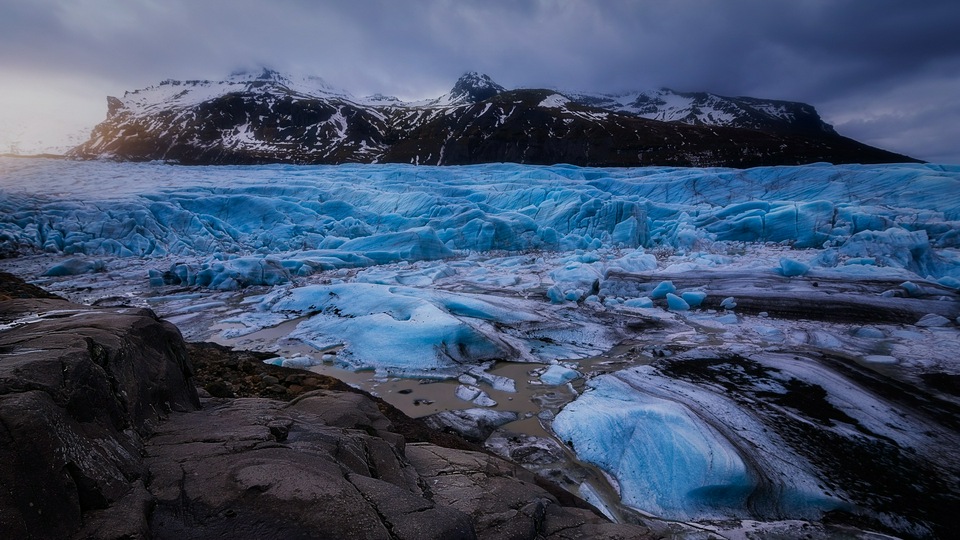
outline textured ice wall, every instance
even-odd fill
[[[247,256],[273,256],[292,274],[305,275],[317,270],[450,257],[455,251],[595,249],[601,247],[667,247],[684,250],[701,249],[713,241],[783,242],[798,248],[834,248],[835,253],[819,262],[828,267],[848,258],[882,255],[873,262],[940,277],[956,274],[956,268],[929,251],[960,246],[960,169],[927,165],[773,167],[744,170],[681,168],[596,169],[562,166],[485,165],[441,168],[402,165],[203,167],[48,160],[16,160],[0,158],[0,251],[9,252],[41,251],[98,257],[109,256],[215,255],[221,260]],[[881,256],[892,249],[898,252],[892,257]]]

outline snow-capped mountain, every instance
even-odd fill
[[[89,140],[69,152],[70,157],[128,160],[166,160],[197,164],[242,164],[280,162],[322,164],[385,162],[444,165],[495,162],[613,166],[661,165],[748,166],[818,162],[900,162],[913,160],[841,137],[822,121],[812,106],[800,103],[661,91],[618,95],[568,93],[539,89],[507,90],[487,76],[473,72],[463,75],[448,93],[435,99],[407,102],[381,94],[360,98],[334,88],[318,77],[295,78],[266,69],[258,73],[237,73],[223,81],[165,81],[156,86],[127,93],[121,98],[108,97],[108,118],[94,129]]]
[[[804,103],[741,97],[726,97],[704,92],[692,93],[678,92],[665,88],[650,91],[610,94],[568,93],[570,97],[581,104],[621,112],[631,113],[648,119],[697,125],[709,125],[744,128],[783,133],[810,135],[836,135],[833,127],[822,120],[813,106]]]

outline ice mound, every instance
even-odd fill
[[[502,391],[515,391],[512,381],[474,369],[480,364],[494,360],[545,362],[582,357],[597,353],[611,344],[610,329],[594,324],[557,319],[536,310],[537,303],[399,286],[354,282],[280,289],[267,295],[257,305],[257,312],[230,319],[247,327],[230,331],[231,335],[243,335],[289,320],[300,321],[288,336],[321,351],[342,346],[335,361],[351,369],[372,368],[388,374],[416,377],[454,378],[463,374],[473,377],[467,384],[483,383]],[[595,343],[597,348],[588,347],[586,343]]]
[[[291,317],[306,317],[289,336],[322,350],[337,345],[346,345],[336,358],[357,368],[364,367],[429,372],[449,372],[460,363],[472,363],[495,358],[502,354],[499,345],[480,329],[484,320],[518,320],[518,315],[480,300],[432,293],[418,289],[361,283],[311,286],[282,291],[267,297],[261,303],[261,309]],[[463,321],[461,317],[474,319],[472,325]]]
[[[627,504],[669,519],[687,519],[691,517],[709,517],[710,507],[727,506],[734,508],[742,506],[755,485],[736,450],[717,432],[681,405],[642,393],[616,376],[601,376],[588,381],[589,390],[562,410],[554,420],[553,430],[576,451],[578,457],[614,474],[620,485],[622,500]]]

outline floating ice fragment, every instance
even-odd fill
[[[737,305],[734,297],[727,297],[722,300],[720,304],[722,308],[729,310],[734,309]]]
[[[455,393],[456,397],[462,400],[467,401],[471,401],[480,395],[481,391],[480,389],[474,386],[466,384],[462,384],[457,387]]]
[[[199,265],[184,263],[174,263],[169,270],[159,275],[159,281],[166,285],[179,285],[196,286],[220,290],[235,290],[250,286],[267,285],[276,285],[288,282],[290,275],[279,260],[259,257],[242,257],[233,259],[221,260],[213,258]],[[158,282],[156,273],[151,273],[150,278],[151,284]]]
[[[497,405],[496,401],[489,397],[487,393],[474,386],[470,385],[460,384],[455,393],[456,397],[462,400],[471,402],[480,407],[492,407]]]
[[[610,269],[619,269],[629,273],[640,273],[657,269],[657,261],[654,255],[645,253],[641,250],[635,250],[620,258],[610,263]]]
[[[560,385],[576,379],[581,376],[577,371],[558,364],[555,364],[548,367],[540,376],[540,380],[544,383],[550,385]]]
[[[515,381],[510,378],[489,373],[478,367],[474,367],[469,370],[466,376],[472,378],[474,382],[469,384],[475,384],[481,382],[489,385],[496,390],[506,392],[516,393]],[[463,376],[462,375],[461,380],[462,383]]]

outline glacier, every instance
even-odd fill
[[[955,352],[960,343],[960,166],[920,164],[771,167],[742,170],[715,168],[598,168],[496,164],[456,167],[394,165],[189,167],[169,164],[0,158],[0,267],[78,302],[94,305],[141,305],[174,322],[186,337],[270,352],[272,363],[332,374],[386,399],[410,414],[486,436],[493,449],[551,477],[618,519],[645,521],[652,516],[724,529],[722,522],[813,520],[832,510],[860,515],[885,531],[919,537],[938,529],[922,517],[958,495],[935,485],[937,477],[958,479],[956,416],[960,402],[951,386],[960,374]],[[873,497],[870,474],[916,486],[921,492]],[[481,431],[462,417],[497,418]]]

